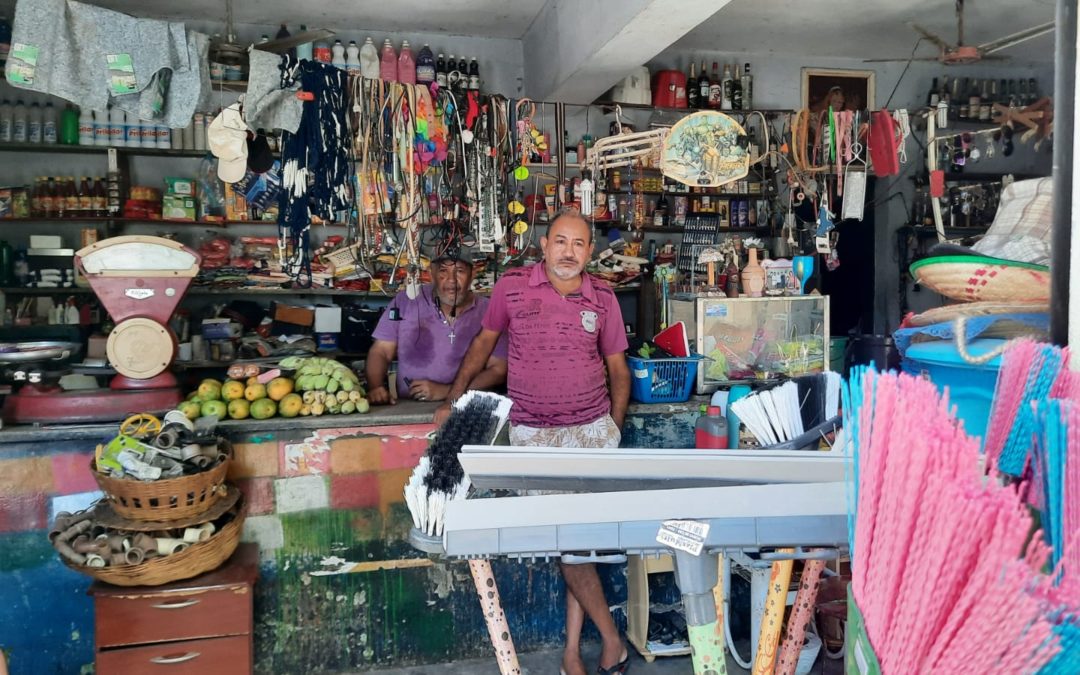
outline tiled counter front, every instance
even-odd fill
[[[263,567],[254,605],[256,670],[263,673],[333,673],[482,656],[491,652],[467,565],[430,560],[406,543],[411,520],[403,500],[403,487],[433,428],[429,408],[400,407],[377,417],[348,416],[352,424],[378,424],[316,430],[311,419],[224,425],[236,452],[230,476],[246,495],[248,510],[244,538],[259,543]],[[0,647],[9,654],[14,675],[88,672],[93,659],[93,621],[91,601],[85,594],[90,579],[66,569],[58,560],[46,538],[47,525],[57,511],[79,509],[99,496],[88,466],[94,445],[116,431],[106,424],[96,430],[45,430],[36,434],[0,432]],[[523,652],[562,642],[562,587],[553,564],[495,561],[494,567],[515,642]],[[692,441],[693,405],[634,406],[625,426],[625,447],[684,447]],[[625,603],[625,579],[622,567],[608,567],[603,574],[613,607]]]

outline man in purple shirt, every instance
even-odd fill
[[[559,214],[550,224],[547,237],[542,237],[543,263],[508,271],[495,285],[480,334],[474,339],[448,396],[450,402],[465,393],[504,335],[509,335],[507,388],[512,401],[510,438],[513,445],[564,447],[618,447],[630,393],[630,374],[623,354],[628,345],[618,300],[610,287],[583,271],[594,250],[590,225],[576,211]],[[560,565],[567,587],[566,628],[568,637],[561,666],[566,675],[583,675],[586,671],[580,655],[580,634],[586,614],[597,626],[603,641],[599,673],[623,673],[629,665],[627,651],[612,618],[594,565]],[[450,412],[448,403],[436,413],[437,423]]]
[[[392,299],[372,335],[374,340],[365,363],[369,400],[373,405],[392,402],[387,375],[390,364],[396,357],[398,361],[396,391],[398,398],[413,398],[423,401],[441,401],[445,399],[471,341],[481,331],[481,323],[489,301],[472,293],[473,266],[469,255],[460,249],[452,249],[431,263],[432,284],[423,288],[414,300],[402,291]],[[471,382],[472,389],[489,389],[502,385],[506,376],[506,341],[502,340],[495,348],[482,369]]]

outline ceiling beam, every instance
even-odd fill
[[[629,74],[633,68],[644,64],[715,13],[732,0],[594,0],[588,3],[577,0],[549,0],[522,38],[525,69],[525,91],[531,99],[587,104]]]

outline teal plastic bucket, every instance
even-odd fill
[[[943,392],[948,387],[950,407],[955,407],[957,416],[963,423],[965,432],[984,440],[1001,359],[1000,354],[983,364],[971,364],[961,356],[953,340],[916,343],[908,348],[902,362],[903,371],[914,375],[927,377]],[[967,351],[970,356],[977,357],[1000,348],[1005,341],[998,339],[979,339],[968,342]]]

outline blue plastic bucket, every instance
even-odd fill
[[[958,418],[962,420],[965,431],[984,440],[1001,359],[1000,354],[984,364],[969,364],[959,353],[954,340],[917,343],[908,348],[902,363],[903,371],[914,375],[928,377],[941,391],[948,387],[950,407],[955,407]],[[974,358],[999,348],[1006,341],[998,339],[979,339],[968,342],[967,351]]]

